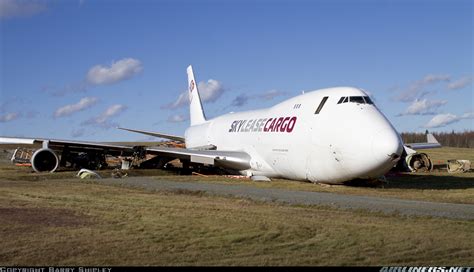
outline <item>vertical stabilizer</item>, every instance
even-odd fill
[[[188,81],[188,86],[190,105],[190,124],[191,126],[200,124],[205,122],[206,121],[202,106],[197,84],[196,82],[191,64],[187,69]]]

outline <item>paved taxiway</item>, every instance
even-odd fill
[[[111,185],[120,185],[128,187],[141,188],[146,190],[157,191],[163,190],[168,191],[178,190],[201,191],[211,195],[215,195],[241,197],[261,201],[309,205],[322,205],[345,209],[359,209],[390,214],[394,213],[402,215],[413,216],[424,216],[439,217],[470,220],[474,219],[474,204],[460,204],[431,202],[380,197],[348,195],[332,193],[311,192],[264,188],[257,188],[253,186],[226,184],[218,184],[191,182],[159,181],[145,177],[130,177],[122,179],[105,179],[99,180],[99,183]]]

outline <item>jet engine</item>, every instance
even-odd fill
[[[33,169],[37,172],[53,172],[58,168],[59,164],[59,160],[58,156],[54,153],[54,151],[48,148],[42,148],[35,151],[31,158],[31,164]]]
[[[407,171],[412,172],[429,172],[433,170],[433,164],[428,154],[424,153],[419,153],[409,147],[405,146],[401,156],[401,158],[393,170],[405,172]]]
[[[411,153],[413,154],[408,154],[405,158],[405,160],[406,164],[410,171],[415,172],[425,172],[432,171],[433,169],[433,164],[431,160],[427,154],[425,153]]]

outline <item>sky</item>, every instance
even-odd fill
[[[474,129],[473,68],[473,1],[453,0],[376,1],[322,0],[308,1],[224,0],[220,1],[70,0],[0,0],[0,135],[96,141],[130,141],[151,140],[146,136],[118,130],[117,126],[181,135],[189,125],[186,67],[192,63],[200,91],[206,116],[210,118],[233,111],[241,111],[268,107],[306,91],[339,86],[351,86],[365,89],[373,98],[375,103],[399,132],[461,131]]]

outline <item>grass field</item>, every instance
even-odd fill
[[[213,197],[195,193],[179,192],[171,193],[163,192],[151,193],[138,190],[84,183],[54,181],[34,182],[4,181],[0,183],[0,232],[2,239],[0,250],[0,263],[6,265],[343,265],[473,265],[474,222],[427,218],[413,218],[353,211],[344,211],[320,207],[291,206],[256,202],[233,198]]]
[[[4,165],[0,166],[0,264],[5,265],[357,265],[474,266],[474,221],[468,221],[380,214],[361,211],[348,211],[325,207],[285,205],[273,203],[265,203],[236,198],[211,196],[197,192],[178,191],[174,192],[149,192],[138,189],[102,185],[85,181],[70,181],[76,172],[61,172],[49,174],[32,173],[29,169]],[[196,180],[200,182],[243,183],[253,186],[322,191],[350,194],[373,195],[458,203],[474,203],[474,173],[451,174],[440,172],[391,176],[384,188],[334,186],[328,187],[307,183],[283,180],[261,183],[218,177],[173,176],[168,172],[156,170],[131,171],[129,175],[152,175],[157,180]],[[474,160],[471,150],[442,148],[431,154],[435,161],[453,158]],[[109,176],[111,171],[100,171],[103,176]]]

